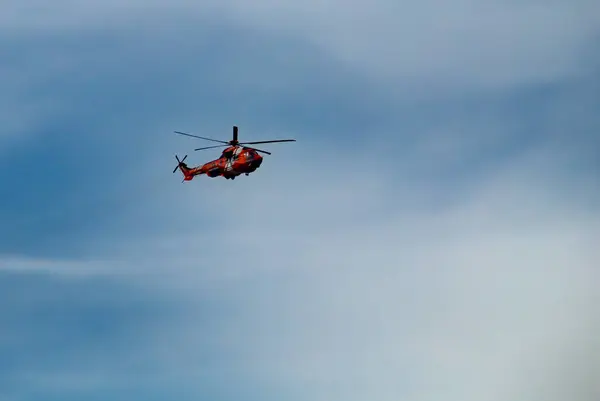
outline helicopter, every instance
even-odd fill
[[[224,141],[203,137],[188,133],[177,131],[173,131],[177,134],[188,136],[222,144],[194,149],[196,151],[222,147],[226,147],[219,158],[195,167],[190,167],[184,162],[187,156],[180,160],[176,154],[175,157],[178,163],[173,172],[174,173],[179,169],[183,174],[184,177],[182,182],[191,181],[195,176],[205,174],[209,177],[213,178],[221,176],[227,179],[233,180],[238,176],[242,174],[248,175],[258,169],[263,161],[263,157],[258,153],[271,154],[270,152],[254,148],[247,145],[282,142],[295,142],[295,139],[284,139],[263,141],[245,142],[242,143],[238,141],[238,127],[233,125],[233,138],[229,141]]]

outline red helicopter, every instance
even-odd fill
[[[211,178],[222,176],[227,179],[233,179],[242,174],[248,175],[253,172],[262,164],[263,158],[259,153],[272,154],[266,151],[247,146],[246,145],[282,142],[295,142],[295,139],[289,139],[262,141],[248,142],[240,143],[238,140],[238,127],[233,125],[233,139],[229,141],[216,140],[178,131],[174,131],[175,133],[214,142],[222,143],[218,145],[194,149],[195,151],[221,147],[225,146],[227,147],[219,158],[196,167],[190,167],[184,162],[187,157],[187,154],[181,161],[176,154],[175,158],[178,164],[173,171],[174,174],[178,168],[183,174],[184,178],[182,182],[192,180],[195,176],[205,174]]]

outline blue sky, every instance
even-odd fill
[[[193,5],[177,0],[164,7],[152,1],[92,2],[80,7],[59,0],[51,11],[39,0],[25,4],[10,0],[0,16],[1,96],[0,171],[3,185],[0,213],[0,401],[59,400],[290,400],[294,401],[483,400],[597,400],[600,392],[594,373],[600,371],[600,323],[597,312],[599,209],[600,54],[596,44],[600,33],[599,6],[593,1],[522,3],[459,1],[452,5],[436,0],[398,4],[382,0],[363,4],[208,1]],[[297,143],[268,146],[272,153],[255,174],[232,181],[203,178],[184,184],[172,171],[177,153],[197,165],[218,155],[218,151],[193,152],[202,142],[172,134],[175,129],[227,140],[235,123],[243,140],[296,137]]]

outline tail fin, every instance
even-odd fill
[[[175,155],[176,160],[177,158],[178,164],[173,171],[174,174],[178,169],[183,173],[184,177],[183,181],[188,181],[192,180],[193,176],[194,175],[190,174],[190,170],[191,170],[184,161],[187,157],[187,155],[181,160],[180,161],[177,155]]]

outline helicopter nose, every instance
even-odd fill
[[[251,171],[255,171],[262,163],[263,159],[261,158],[256,158],[251,162],[250,163],[248,167],[249,167]]]

